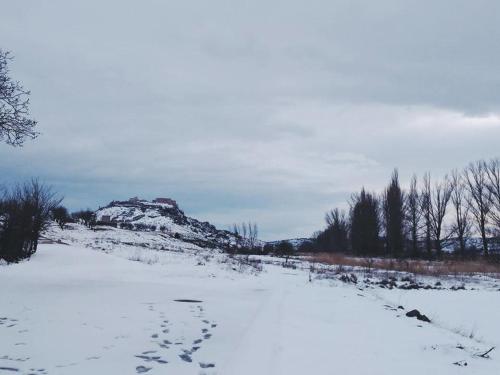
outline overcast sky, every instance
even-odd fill
[[[371,190],[381,190],[396,166],[405,184],[413,172],[421,175],[428,170],[436,177],[476,159],[499,156],[500,130],[500,2],[475,0],[283,1],[134,1],[0,0],[0,48],[13,51],[12,75],[32,91],[31,102],[32,114],[39,122],[39,138],[18,149],[0,143],[0,178],[5,184],[35,176],[55,186],[71,209],[99,206],[136,195],[147,199],[167,195],[177,200],[186,213],[226,229],[232,222],[257,221],[263,240],[306,236],[323,227],[324,212],[335,206],[345,207],[346,198],[363,185]]]

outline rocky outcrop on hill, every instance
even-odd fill
[[[184,213],[173,200],[165,198],[160,198],[150,201],[135,198],[125,201],[113,201],[105,207],[99,208],[96,212],[96,219],[98,224],[115,226],[118,228],[141,231],[160,232],[181,240],[195,244],[202,247],[218,247],[225,248],[236,243],[236,236],[231,232],[224,230],[219,230],[213,225],[207,222],[202,222],[187,216]]]

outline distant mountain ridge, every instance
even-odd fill
[[[154,232],[161,232],[177,239],[192,243],[202,247],[219,247],[224,248],[234,244],[237,240],[236,236],[232,233],[226,230],[220,230],[208,222],[202,222],[196,219],[186,216],[173,199],[167,198],[158,198],[152,201],[136,198],[132,198],[125,201],[113,201],[106,206],[98,209],[95,213],[97,222],[101,224],[116,226],[120,228]]]

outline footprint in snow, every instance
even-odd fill
[[[203,337],[194,340],[190,349],[182,349],[178,356],[183,362],[192,363],[194,353],[201,349],[201,345],[203,341],[211,338],[210,328],[214,328],[218,325],[206,319],[202,319],[204,314],[204,308],[200,305],[190,305],[188,309],[193,318],[198,318],[198,321],[206,326],[200,328]],[[161,332],[151,334],[152,342],[157,344],[160,348],[168,350],[174,345],[184,345],[186,339],[180,335],[177,339],[179,341],[171,341],[167,339],[166,335],[171,334],[171,328],[175,331],[176,325],[172,326],[171,322],[165,318],[165,313],[162,311],[157,311],[160,318],[159,327]],[[169,363],[153,350],[149,350],[134,356],[148,363],[154,362],[159,363]],[[198,300],[184,299],[179,299],[174,301],[189,304],[197,304],[203,302]],[[207,369],[215,367],[215,363],[203,362],[198,362],[199,366],[203,369]],[[136,369],[137,373],[143,373],[151,370],[153,367],[139,366]],[[149,305],[150,311],[155,311]]]
[[[18,372],[19,370],[18,368],[8,367],[0,367],[0,371]]]
[[[200,361],[199,366],[204,369],[209,368],[214,368],[215,366],[215,364],[213,363],[207,363],[201,362]]]
[[[139,358],[145,361],[146,362],[155,362],[160,364],[164,364],[168,363],[168,361],[164,359],[161,358],[161,356],[157,356],[139,355],[135,355],[136,358]]]
[[[183,360],[183,361],[191,363],[192,361],[192,359],[190,355],[186,353],[184,353],[178,356]]]
[[[141,366],[137,366],[136,368],[136,372],[139,373],[145,373],[151,370],[153,368],[149,367]]]

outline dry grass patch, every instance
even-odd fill
[[[360,267],[366,270],[378,270],[407,272],[419,275],[438,276],[461,276],[465,275],[469,276],[478,275],[486,275],[500,279],[500,264],[493,263],[489,262],[484,259],[465,261],[451,259],[438,261],[384,258],[368,258],[349,256],[343,254],[319,253],[309,257],[309,261],[329,265]]]

